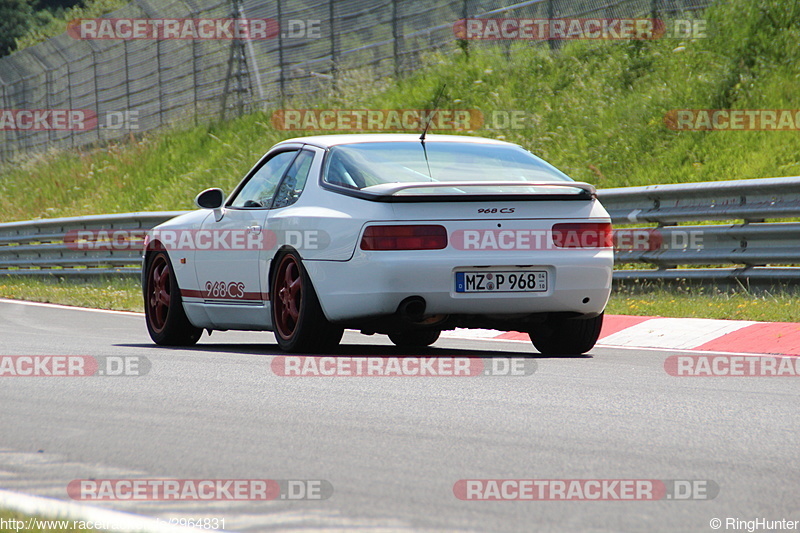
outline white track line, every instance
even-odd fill
[[[47,303],[8,299],[0,298],[0,303],[6,303],[50,308],[59,309],[93,312],[130,316],[143,317],[145,313],[135,312],[110,310],[73,306],[58,304]]]
[[[171,525],[164,521],[160,522],[153,518],[76,503],[13,492],[0,490],[0,509],[14,511],[30,515],[40,516],[45,520],[63,520],[92,522],[103,525],[103,530],[126,532],[169,533],[197,533],[198,529]]]

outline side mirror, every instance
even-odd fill
[[[210,209],[214,210],[215,219],[217,222],[221,220],[224,213],[222,208],[225,199],[223,190],[216,188],[210,188],[199,193],[195,199],[195,204],[199,207],[205,209]]]
[[[198,207],[208,209],[217,209],[223,206],[224,200],[224,192],[218,188],[210,188],[199,193],[195,199],[195,203]]]

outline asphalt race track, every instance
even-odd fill
[[[164,349],[151,344],[141,316],[1,302],[0,307],[0,355],[144,356],[153,367],[140,377],[0,377],[0,488],[68,500],[66,488],[71,480],[97,478],[328,480],[335,490],[329,499],[309,501],[114,501],[94,504],[156,517],[225,517],[226,529],[244,531],[713,531],[709,521],[730,519],[800,520],[800,377],[672,377],[664,371],[664,360],[675,351],[597,348],[587,357],[543,358],[527,343],[477,340],[440,339],[425,355],[534,358],[537,372],[527,377],[284,377],[273,374],[270,363],[278,352],[271,333],[217,333],[192,349]],[[463,501],[454,496],[454,484],[461,479],[601,479],[712,480],[720,493],[712,500],[606,501]],[[367,337],[347,332],[339,356],[406,356],[382,336]]]

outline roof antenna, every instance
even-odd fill
[[[420,137],[420,140],[424,147],[424,142],[426,137],[427,131],[435,115],[438,111],[438,103],[441,97],[446,86],[444,83],[434,101],[433,109],[434,108],[433,112],[426,123],[423,131]]]
[[[430,168],[425,141],[427,131],[435,115],[438,111],[438,103],[441,97],[446,86],[444,83],[434,101],[433,112],[430,116],[426,122],[424,129],[419,139],[420,139],[422,146],[427,167],[428,171],[429,177],[433,180]]]

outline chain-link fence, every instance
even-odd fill
[[[76,38],[68,33],[0,59],[0,108],[8,117],[26,109],[25,127],[0,127],[0,160],[9,160],[20,154],[98,144],[137,132],[233,116],[254,108],[278,106],[287,98],[334,91],[343,72],[357,68],[363,71],[365,82],[417,69],[420,54],[455,42],[454,22],[468,18],[656,17],[691,12],[707,6],[711,0],[430,0],[279,0],[273,3],[256,0],[137,0],[105,18],[114,19],[270,19],[278,28],[270,38],[256,40],[179,38],[135,39]],[[63,110],[83,111],[74,125]],[[61,120],[57,129],[46,121]]]

